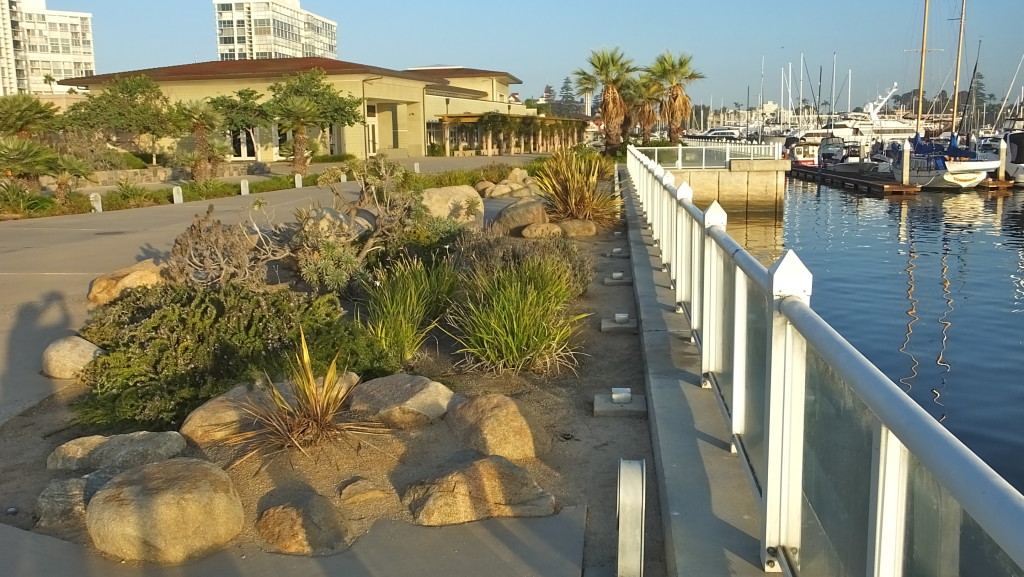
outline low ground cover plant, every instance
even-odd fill
[[[80,422],[106,427],[164,429],[176,428],[193,408],[236,385],[267,374],[276,379],[285,369],[286,353],[298,339],[301,326],[317,345],[310,353],[314,366],[323,369],[338,350],[344,351],[339,365],[366,376],[390,374],[399,367],[377,340],[359,325],[343,318],[343,310],[336,296],[327,294],[316,298],[290,291],[256,292],[231,284],[216,289],[185,285],[170,285],[133,289],[119,299],[95,311],[81,331],[83,337],[108,351],[87,366],[80,378],[92,390],[76,407]]]

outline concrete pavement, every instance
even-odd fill
[[[729,452],[729,435],[711,391],[700,388],[700,353],[688,339],[685,317],[674,312],[673,296],[648,233],[641,228],[633,197],[627,200],[628,240],[644,357],[649,418],[656,462],[649,470],[657,479],[669,576],[759,575],[758,508],[737,456]],[[0,524],[0,575],[73,575],[123,577],[282,575],[301,577],[334,574],[373,577],[396,575],[580,576],[582,569],[583,530],[586,511],[566,508],[557,516],[540,519],[505,519],[430,530],[381,522],[344,554],[321,558],[269,555],[252,548],[226,550],[191,565],[170,568],[134,567],[96,557],[71,544]],[[0,223],[0,414],[0,424],[65,384],[39,375],[41,353],[46,344],[79,328],[87,314],[85,295],[90,281],[100,274],[169,251],[174,238],[208,202],[113,212]],[[329,191],[304,189],[263,193],[269,210],[283,218],[295,208],[331,198]],[[214,200],[215,212],[226,223],[243,219],[255,196]],[[518,156],[486,159],[401,159],[410,163],[419,161],[423,172],[469,166],[460,162],[510,162]]]

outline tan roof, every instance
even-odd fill
[[[120,72],[84,77],[64,79],[56,82],[61,85],[87,87],[107,83],[118,77],[145,75],[156,81],[169,81],[250,78],[273,78],[317,68],[323,69],[328,75],[347,75],[370,74],[409,79],[438,84],[437,76],[411,71],[400,71],[326,58],[306,57],[304,58],[291,58],[221,61],[214,61]]]
[[[455,66],[439,66],[435,67],[421,67],[407,69],[407,71],[412,72],[429,75],[438,78],[467,78],[482,77],[489,78],[493,77],[502,79],[509,84],[521,84],[522,80],[506,72],[477,69]]]

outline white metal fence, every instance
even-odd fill
[[[684,139],[678,146],[662,147],[635,147],[636,150],[648,157],[662,167],[680,169],[720,169],[729,168],[729,164],[732,160],[761,159],[780,159],[782,154],[782,145],[778,143],[768,144],[748,144],[730,141],[719,141]]]
[[[689,185],[674,186],[673,177],[638,148],[628,147],[627,166],[635,190],[672,281],[679,310],[689,315],[694,337],[701,350],[702,375],[729,417],[733,446],[747,468],[761,509],[761,557],[765,570],[823,577],[983,575],[987,577],[1024,575],[1024,498],[858,352],[810,307],[812,276],[792,250],[767,269],[726,233],[727,215],[716,202],[703,212],[694,205]]]

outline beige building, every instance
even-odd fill
[[[515,115],[535,114],[522,105],[508,102],[508,86],[521,81],[507,73],[461,68],[437,68],[399,71],[325,58],[283,58],[279,59],[218,61],[121,72],[66,80],[60,84],[101,91],[104,85],[119,76],[145,75],[153,79],[171,101],[193,100],[232,94],[243,88],[251,88],[265,95],[269,93],[268,87],[288,75],[316,68],[322,69],[327,75],[327,81],[341,93],[363,99],[364,122],[350,127],[331,127],[330,132],[330,149],[321,154],[352,154],[362,159],[384,151],[394,156],[424,156],[428,141],[427,122],[436,122],[448,112],[498,112]],[[279,146],[285,139],[274,127],[257,128],[255,144],[247,134],[233,134],[234,160],[272,161],[281,159]]]

